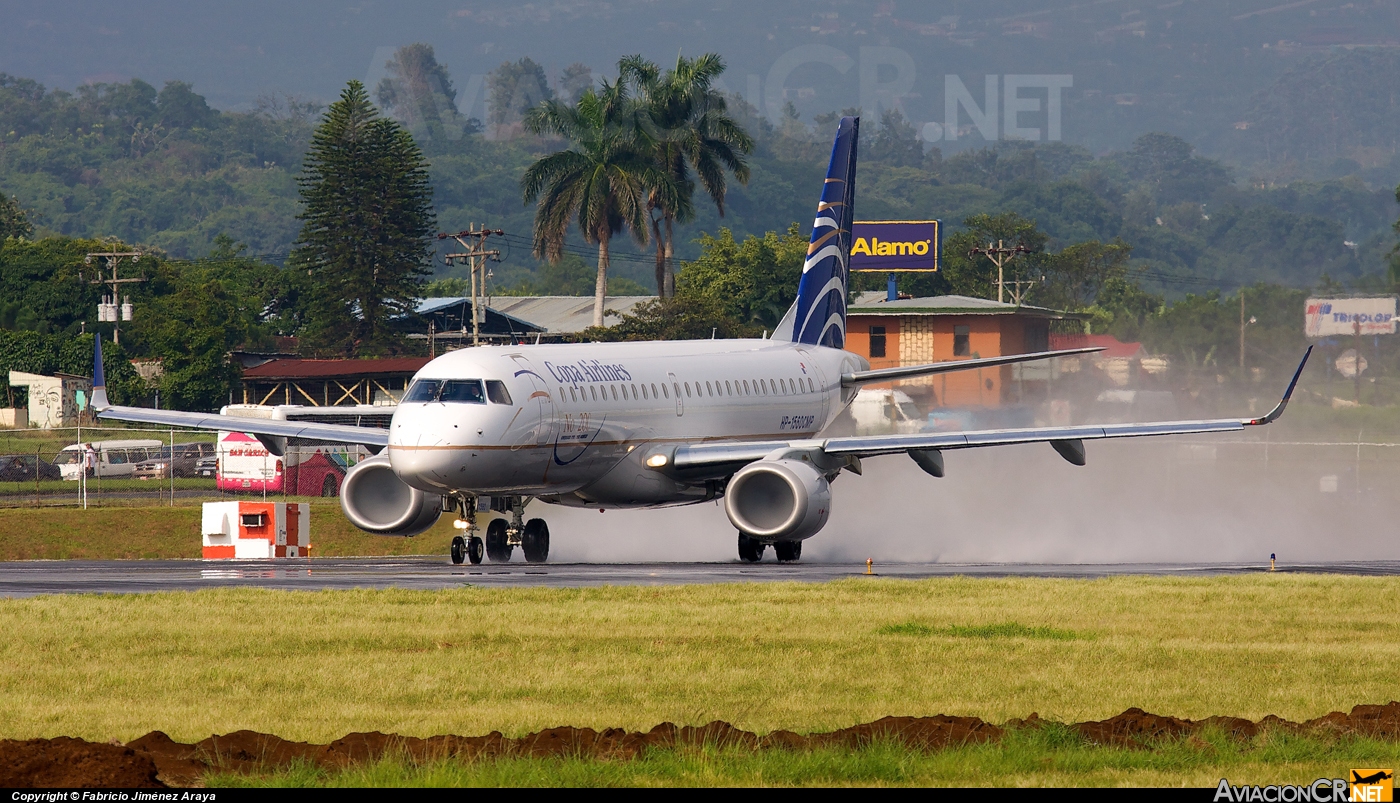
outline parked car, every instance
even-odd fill
[[[194,476],[201,478],[216,478],[218,473],[218,456],[216,454],[200,458],[195,465]]]
[[[206,442],[192,442],[194,443],[175,444],[173,448],[168,446],[160,448],[158,453],[136,465],[132,477],[136,479],[165,479],[173,476],[179,478],[196,476],[195,471],[199,459],[214,455],[214,444]]]
[[[0,482],[18,482],[35,479],[37,474],[38,480],[56,480],[61,479],[60,470],[54,465],[35,455],[0,455]]]

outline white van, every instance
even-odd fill
[[[926,423],[923,415],[907,394],[899,390],[867,388],[859,391],[849,407],[857,435],[872,435],[916,433],[922,431]]]
[[[54,461],[63,479],[75,481],[80,478],[86,453],[90,450],[95,457],[88,476],[114,478],[129,477],[133,474],[136,464],[161,454],[162,440],[115,440],[84,443],[66,447],[59,452]]]

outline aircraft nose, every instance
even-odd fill
[[[406,483],[421,490],[440,490],[448,488],[457,453],[448,437],[443,437],[452,426],[436,420],[441,417],[441,412],[424,409],[405,416],[402,407],[395,415],[391,425],[388,452],[390,464],[396,474]],[[425,409],[431,405],[422,405]]]

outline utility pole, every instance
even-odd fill
[[[968,252],[969,258],[979,254],[985,256],[997,266],[997,299],[998,303],[1004,303],[1004,265],[1010,262],[1016,255],[1033,252],[1022,244],[1018,244],[1015,248],[1006,248],[1002,240],[998,240],[994,246],[990,241],[985,248],[974,248]],[[1014,303],[1019,306],[1021,302],[1021,286],[1034,284],[1030,281],[1019,281],[1013,281]]]
[[[95,252],[87,254],[84,261],[85,265],[93,265],[94,259],[105,260],[105,267],[111,271],[111,279],[101,278],[103,267],[98,267],[98,278],[89,282],[91,284],[101,284],[109,286],[112,294],[108,302],[106,295],[99,305],[98,320],[114,322],[113,343],[119,343],[119,321],[131,321],[133,313],[129,295],[119,306],[118,292],[120,284],[145,282],[145,278],[119,278],[118,269],[122,259],[130,258],[133,265],[138,262],[142,254],[138,252]]]
[[[470,223],[468,229],[454,234],[438,233],[438,240],[454,239],[464,251],[445,255],[444,260],[449,266],[455,261],[467,260],[471,279],[472,323],[473,346],[480,345],[480,323],[483,317],[483,301],[485,294],[485,266],[488,259],[499,261],[500,251],[486,249],[486,238],[490,236],[504,236],[503,230],[477,229],[474,223]],[[478,283],[478,271],[482,272]]]

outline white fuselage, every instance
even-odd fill
[[[855,392],[841,387],[840,375],[869,368],[862,357],[840,350],[781,341],[727,340],[482,347],[457,350],[432,361],[415,375],[415,382],[475,380],[503,382],[510,397],[469,401],[401,402],[392,420],[387,453],[394,472],[407,484],[427,492],[540,497],[545,501],[575,505],[650,506],[700,500],[715,495],[714,487],[677,481],[643,464],[658,446],[730,440],[795,440],[813,437],[839,413]]]

